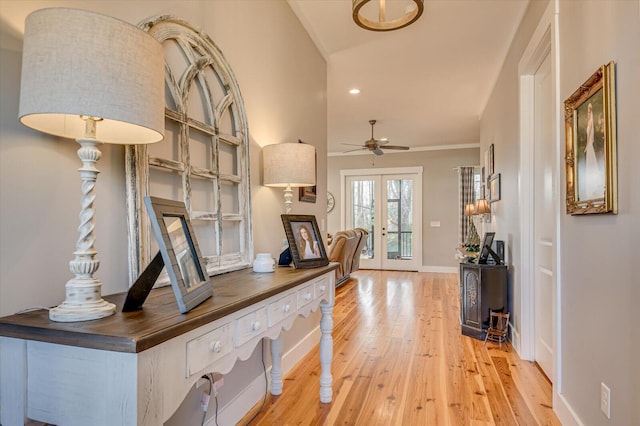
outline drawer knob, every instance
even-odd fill
[[[260,329],[260,325],[261,325],[259,321],[256,321],[252,323],[252,331],[256,331]]]
[[[304,298],[307,301],[311,300],[311,297],[312,299],[311,293],[307,293]]]
[[[322,285],[320,287],[319,285],[319,289],[322,293],[323,292],[326,290],[326,286]]]
[[[222,342],[218,341],[217,341],[210,343],[210,350],[213,352],[217,353],[221,352],[222,348]]]
[[[283,312],[286,313],[290,312],[290,306],[291,305],[287,304],[283,306]]]

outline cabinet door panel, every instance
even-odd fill
[[[463,322],[467,325],[480,328],[481,324],[480,311],[480,278],[478,270],[469,269],[465,269],[463,273],[463,289],[464,311]]]

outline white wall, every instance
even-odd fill
[[[442,267],[455,269],[459,266],[455,256],[455,248],[458,244],[458,173],[454,167],[480,164],[479,151],[476,147],[468,149],[459,149],[402,153],[392,153],[377,157],[371,154],[352,156],[333,156],[328,158],[328,190],[334,195],[336,202],[334,209],[328,216],[328,230],[332,233],[341,230],[340,216],[341,206],[340,170],[349,169],[362,169],[423,166],[422,222],[423,236],[422,259],[419,265],[427,269],[437,270]],[[440,221],[441,227],[430,227],[432,221]]]
[[[519,196],[519,99],[518,64],[533,32],[548,3],[547,1],[535,1],[530,3],[512,43],[500,73],[480,121],[480,153],[484,153],[493,142],[494,146],[494,171],[501,174],[501,201],[492,204],[492,223],[484,227],[496,232],[496,239],[504,240],[506,262],[509,267],[509,306],[511,306],[511,321],[517,334],[521,327],[521,316],[522,308],[520,302],[521,289],[518,277],[520,273],[519,267],[522,261],[520,253],[520,209],[518,204]]]
[[[632,272],[637,250],[635,246],[640,234],[639,176],[634,167],[640,160],[640,134],[636,125],[640,108],[640,2],[633,0],[620,0],[585,1],[559,0],[560,99],[565,99],[600,66],[612,60],[617,61],[618,173],[619,214],[576,217],[563,214],[559,224],[561,243],[560,287],[561,291],[561,370],[554,387],[556,408],[562,411],[563,424],[606,425],[623,425],[640,424],[640,369],[637,362],[640,357],[640,334],[636,310],[640,295],[640,279]],[[518,201],[519,153],[518,83],[517,64],[548,2],[533,1],[529,5],[481,119],[481,153],[491,144],[495,143],[495,169],[502,174],[502,200],[494,210],[493,226],[498,236],[508,242],[511,281],[513,286],[513,311],[516,328],[521,327],[520,284],[517,278],[520,265],[528,260],[520,258],[519,211]],[[611,388],[611,420],[606,419],[599,409],[601,381]],[[565,204],[564,168],[561,168],[561,193],[556,195],[561,206]],[[564,153],[564,130],[557,142]]]
[[[562,243],[562,347],[563,395],[584,424],[621,425],[640,424],[640,373],[638,344],[640,335],[637,311],[640,293],[640,279],[635,269],[640,231],[640,176],[637,171],[640,160],[640,132],[637,127],[640,114],[640,9],[638,1],[561,1],[559,12],[560,60],[560,97],[565,100],[600,66],[612,60],[616,61],[618,183],[619,215],[574,217],[563,215],[560,224]],[[599,390],[602,381],[611,388],[611,420],[607,420],[599,411]],[[616,319],[612,322],[606,321],[607,315]]]
[[[75,142],[47,136],[26,128],[17,121],[22,40],[25,16],[30,12],[45,7],[78,7],[110,15],[135,24],[147,17],[162,13],[175,15],[203,29],[222,50],[235,73],[246,105],[250,136],[250,166],[253,216],[254,252],[279,253],[284,233],[279,215],[284,211],[282,189],[262,187],[261,147],[272,143],[304,141],[315,145],[318,153],[318,198],[323,201],[326,188],[326,64],[286,2],[277,0],[261,1],[240,0],[230,1],[150,1],[43,1],[2,0],[0,7],[0,315],[8,315],[27,307],[56,305],[64,299],[64,283],[72,276],[68,269],[77,236],[80,189]],[[102,145],[103,156],[97,166],[101,172],[97,182],[96,245],[102,265],[96,275],[103,282],[103,294],[122,292],[128,289],[124,154],[121,146]],[[231,373],[218,398],[223,406],[240,390],[262,374],[259,351]],[[317,312],[308,319],[301,320],[284,336],[284,351],[288,350],[317,326],[319,316]],[[326,217],[326,205],[294,202],[293,213],[315,214],[320,224]]]

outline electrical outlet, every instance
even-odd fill
[[[611,402],[611,392],[609,387],[603,383],[601,383],[600,396],[601,396],[600,407],[601,410],[605,415],[610,420],[611,412],[610,414]]]

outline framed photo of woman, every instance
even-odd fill
[[[573,215],[607,213],[617,214],[617,180],[615,90],[615,62],[610,63],[602,66],[565,101],[566,159],[566,212]]]
[[[285,231],[289,245],[295,268],[313,268],[327,265],[329,262],[315,217],[311,215],[281,215]]]

